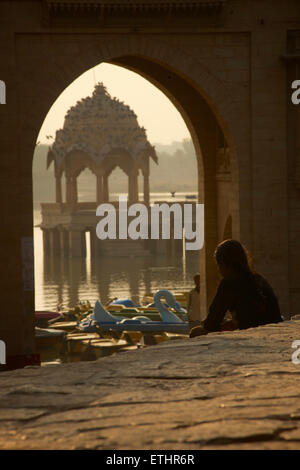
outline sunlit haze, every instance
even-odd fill
[[[47,139],[46,135],[55,137],[55,131],[63,127],[64,117],[67,111],[71,106],[75,105],[77,101],[92,94],[94,87],[97,82],[103,82],[111,96],[119,99],[131,107],[132,110],[137,114],[139,125],[145,127],[149,141],[153,144],[156,143],[168,144],[174,141],[180,141],[185,138],[189,138],[189,132],[180,114],[168,98],[156,87],[139,75],[122,67],[105,63],[102,63],[78,77],[74,82],[67,87],[54,103],[46,117],[38,137],[38,142],[43,143],[52,143],[54,139]]]

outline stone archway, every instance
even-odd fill
[[[246,171],[239,174],[237,153],[242,154],[247,163],[249,153],[246,149],[245,129],[241,129],[237,120],[237,116],[241,112],[241,108],[226,84],[214,75],[213,71],[185,51],[161,41],[148,40],[137,36],[127,36],[121,40],[108,40],[99,42],[89,41],[84,48],[85,41],[80,41],[81,35],[78,40],[60,44],[60,35],[56,35],[55,40],[48,43],[46,39],[44,43],[37,38],[36,42],[41,53],[46,49],[49,57],[49,49],[52,50],[51,60],[46,68],[46,72],[51,68],[51,76],[45,80],[43,76],[37,77],[36,81],[30,83],[37,95],[44,97],[31,108],[23,109],[29,116],[29,120],[26,130],[31,129],[36,136],[43,120],[52,104],[65,88],[82,73],[101,62],[109,62],[121,65],[135,71],[144,76],[161,89],[171,100],[181,113],[191,133],[197,151],[200,155],[197,137],[191,118],[190,110],[195,107],[195,103],[189,103],[180,96],[176,96],[181,90],[175,91],[176,85],[171,85],[175,77],[178,84],[185,85],[185,92],[189,90],[202,99],[201,104],[203,110],[207,110],[216,121],[226,137],[231,154],[234,185],[234,197],[239,203],[235,205],[233,215],[234,231],[237,237],[245,238],[249,246],[251,244],[249,237],[250,230],[246,225],[246,221],[240,224],[241,209],[240,204],[245,204],[244,198],[239,202],[239,183],[250,190],[251,184],[251,178],[247,176]],[[67,62],[64,55],[55,54],[55,50],[60,51],[62,45],[67,50],[69,46],[77,52]],[[249,200],[243,210],[250,210]],[[235,87],[234,96],[240,91]],[[199,165],[203,164],[199,154]],[[28,144],[31,136],[27,133]],[[35,45],[29,41],[28,47]],[[24,96],[29,94],[24,89]],[[21,71],[26,77],[26,72]]]
[[[133,35],[106,40],[83,34],[74,35],[67,39],[58,33],[53,36],[48,34],[18,35],[16,47],[19,75],[24,79],[18,83],[20,130],[18,137],[18,148],[22,148],[22,172],[23,176],[20,189],[21,199],[21,210],[24,215],[20,221],[19,231],[21,238],[32,237],[32,197],[30,189],[32,184],[31,168],[33,151],[38,131],[49,108],[65,87],[86,70],[102,62],[112,62],[134,70],[143,75],[162,89],[178,108],[189,127],[195,145],[200,171],[204,176],[204,193],[200,196],[206,207],[205,215],[206,233],[206,256],[202,263],[202,273],[207,282],[205,292],[207,302],[212,297],[216,283],[216,272],[212,258],[212,254],[218,239],[216,229],[215,165],[216,143],[216,132],[220,127],[226,138],[232,158],[233,189],[232,193],[234,202],[232,209],[234,237],[242,238],[251,249],[251,234],[249,217],[240,217],[241,213],[250,212],[250,173],[243,171],[243,181],[239,177],[239,162],[236,154],[243,154],[243,166],[248,166],[249,150],[244,128],[240,129],[235,115],[241,113],[246,104],[242,99],[238,104],[236,97],[240,90],[235,89],[235,100],[226,85],[195,56],[162,40],[147,39]],[[26,331],[22,341],[11,342],[11,350],[17,353],[33,349],[32,313],[34,309],[34,290],[27,292],[24,310],[26,315],[32,315],[25,326],[21,326],[22,331]],[[40,65],[39,73],[34,73],[28,57],[34,56]],[[240,199],[240,185],[247,196]],[[24,296],[20,294],[22,310],[24,303]]]
[[[215,151],[214,146],[214,139],[215,127],[219,125],[226,136],[230,150],[232,160],[233,178],[233,226],[234,236],[240,238],[242,234],[239,219],[239,194],[238,179],[237,146],[234,142],[239,140],[238,129],[234,128],[236,109],[230,90],[204,66],[182,51],[175,49],[164,43],[156,44],[143,39],[137,43],[134,36],[123,42],[116,40],[95,45],[87,50],[80,46],[81,54],[76,54],[75,62],[69,69],[63,68],[63,75],[65,80],[69,80],[69,76],[74,77],[73,69],[80,70],[85,71],[88,67],[96,65],[96,57],[100,56],[103,60],[124,66],[139,73],[156,85],[168,96],[180,111],[190,130],[198,156],[198,164],[203,167],[204,178],[207,183],[212,178],[215,170],[212,164],[212,155]],[[206,184],[206,195],[202,195],[201,200],[207,204],[207,200],[214,199],[215,186]],[[210,240],[211,245],[208,249],[208,254],[212,254],[218,236],[211,236],[211,229],[206,238]],[[210,220],[215,218],[217,209],[212,207],[206,223],[210,225]],[[200,147],[208,147],[204,163],[202,160]],[[248,236],[246,242],[251,245]],[[203,144],[206,137],[207,143]],[[247,235],[251,232],[246,230]],[[212,285],[216,284],[212,280]]]

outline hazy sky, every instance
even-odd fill
[[[52,140],[47,140],[45,136],[50,135],[55,136],[55,131],[63,126],[64,118],[66,111],[80,99],[92,94],[96,82],[103,82],[112,97],[116,97],[128,104],[137,115],[139,124],[146,129],[148,138],[151,143],[158,143],[167,144],[173,141],[179,141],[190,136],[189,132],[180,114],[167,97],[158,89],[149,82],[139,75],[124,68],[110,64],[102,63],[78,77],[73,83],[69,85],[57,99],[49,111],[42,126],[37,141],[44,143],[52,143]]]

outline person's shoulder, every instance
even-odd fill
[[[274,293],[272,288],[270,284],[265,277],[264,277],[260,274],[256,272],[254,272],[254,278],[260,288],[271,293]]]
[[[236,292],[239,290],[237,285],[234,283],[232,279],[228,278],[223,278],[219,283],[215,297],[219,299],[231,299],[236,296]]]
[[[260,274],[256,272],[253,272],[253,276],[256,282],[262,285],[266,286],[270,286],[270,285],[266,279]]]
[[[232,289],[234,286],[236,281],[234,279],[228,278],[223,278],[220,282],[218,288],[219,291],[223,291],[225,290]]]
[[[235,296],[236,292],[240,292],[245,289],[245,282],[244,278],[236,277],[227,277],[229,278],[224,278],[220,281],[219,285],[218,290],[221,293],[234,294]]]

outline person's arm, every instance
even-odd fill
[[[284,317],[281,316],[281,313],[279,305],[278,299],[273,290],[272,288],[272,291],[273,295],[272,300],[273,311],[274,317],[271,319],[275,322],[282,322]]]
[[[267,296],[269,304],[268,315],[267,321],[271,322],[281,322],[282,320],[280,309],[277,296],[275,294],[273,289],[269,283],[264,278],[260,278],[263,286],[263,293]]]
[[[204,328],[208,331],[219,331],[221,327],[221,323],[225,315],[227,310],[231,307],[232,303],[232,298],[231,291],[229,288],[228,283],[224,280],[222,280],[218,288],[217,292],[209,309],[209,313],[204,323]]]

